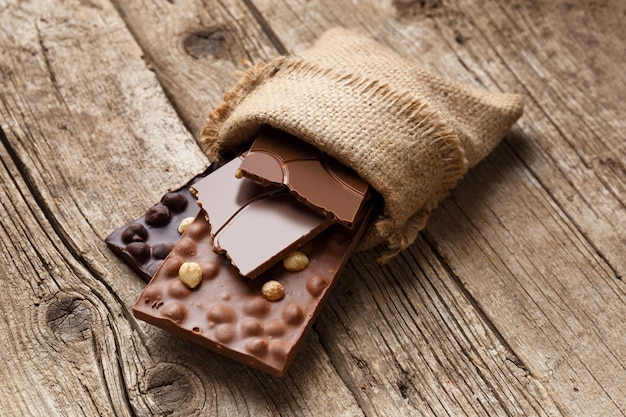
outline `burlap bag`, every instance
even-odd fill
[[[307,141],[358,172],[384,198],[384,209],[370,227],[363,240],[362,247],[387,242],[390,257],[410,245],[424,226],[431,212],[466,172],[488,154],[523,112],[522,98],[516,95],[487,92],[453,82],[432,74],[403,59],[395,53],[372,40],[344,29],[332,29],[324,34],[311,48],[297,55],[281,57],[267,64],[259,64],[250,69],[233,89],[226,94],[223,102],[210,114],[202,131],[202,141],[208,156],[213,158],[248,145],[262,125],[267,124]]]

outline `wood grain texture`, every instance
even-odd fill
[[[303,2],[288,9],[284,3],[259,0],[259,10],[271,17],[289,9],[294,15],[281,18],[272,27],[288,48],[295,50],[305,47],[310,27],[295,34],[288,22],[297,17],[315,16],[315,35],[337,24],[372,33],[400,53],[430,69],[478,86],[522,93],[528,98],[524,117],[499,150],[462,183],[425,231],[450,269],[520,359],[556,398],[566,413],[585,414],[591,408],[601,416],[626,413],[626,357],[624,353],[626,328],[616,318],[626,316],[625,289],[622,279],[625,268],[626,218],[624,183],[624,141],[619,133],[624,124],[620,111],[626,87],[619,70],[624,62],[623,45],[615,45],[616,17],[624,14],[624,4],[604,4],[589,8],[590,17],[582,3],[565,5],[503,2],[397,2],[387,9],[378,2],[343,2],[339,16],[329,4]],[[443,222],[439,220],[451,205],[455,209]],[[588,67],[578,69],[579,63],[587,63]],[[606,10],[615,10],[612,18]],[[602,115],[597,114],[601,102]]]
[[[626,55],[622,29],[626,6],[620,0],[552,2],[488,0],[203,1],[47,0],[38,2],[0,1],[0,259],[5,298],[0,307],[0,339],[6,347],[0,354],[0,415],[151,415],[524,416],[626,415],[626,289],[623,280],[626,269],[626,182],[623,105],[626,89],[622,72]],[[195,142],[205,116],[248,64],[305,49],[326,29],[339,24],[370,35],[411,60],[435,72],[478,86],[525,95],[526,113],[499,148],[465,178],[434,214],[416,244],[385,266],[376,265],[377,250],[355,254],[286,378],[276,379],[237,364],[135,320],[128,311],[143,284],[101,242],[111,230],[136,217],[170,189],[200,171],[208,163]]]
[[[193,0],[153,2],[146,1],[113,0],[114,4],[142,49],[146,60],[154,71],[181,118],[197,139],[209,109],[218,104],[226,90],[236,82],[241,71],[245,70],[250,63],[276,56],[278,52],[255,19],[254,15],[242,1],[211,1]]]
[[[129,311],[143,283],[114,257],[102,240],[116,226],[139,215],[159,198],[166,188],[176,186],[203,168],[207,162],[165,96],[157,80],[141,58],[142,52],[110,3],[48,2],[10,4],[3,10],[1,106],[2,134],[2,265],[2,282],[9,288],[2,307],[1,335],[9,349],[2,352],[2,378],[10,384],[0,384],[0,411],[12,415],[193,415],[203,410],[223,415],[320,414],[350,416],[363,414],[314,338],[307,345],[288,377],[278,380],[234,363],[135,320]]]

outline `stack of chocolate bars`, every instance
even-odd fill
[[[299,139],[269,128],[263,128],[245,153],[228,162],[215,163],[180,189],[165,194],[161,202],[148,209],[142,217],[114,231],[105,241],[113,251],[149,282],[133,306],[133,315],[142,320],[241,362],[277,376],[283,376],[334,284],[342,267],[357,243],[374,210],[374,202],[369,186],[353,171]]]

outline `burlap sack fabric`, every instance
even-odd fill
[[[384,209],[368,230],[361,245],[366,247],[386,242],[391,256],[410,245],[424,226],[431,212],[466,172],[488,154],[523,112],[522,98],[512,94],[486,92],[447,80],[419,68],[373,40],[344,29],[332,29],[324,34],[311,48],[297,55],[281,57],[267,64],[258,64],[247,71],[235,87],[225,95],[224,101],[209,115],[202,133],[202,141],[208,156],[213,159],[226,152],[241,148],[249,143],[262,125],[267,124],[307,141],[358,172],[384,198]]]

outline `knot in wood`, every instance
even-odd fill
[[[226,37],[223,32],[216,30],[200,30],[187,35],[183,41],[183,46],[187,54],[197,59],[205,58],[211,56],[219,58],[226,42]]]
[[[52,330],[56,337],[64,342],[76,342],[86,339],[85,331],[91,327],[93,316],[90,308],[88,304],[84,299],[68,296],[63,296],[52,301],[48,306],[46,314],[46,323]]]
[[[198,376],[190,369],[182,365],[171,363],[158,363],[157,365],[147,370],[145,376],[144,380],[140,382],[140,393],[149,397],[148,404],[152,404],[155,408],[152,412],[165,415],[173,414],[178,415],[195,415],[205,406],[206,398],[202,382]]]

